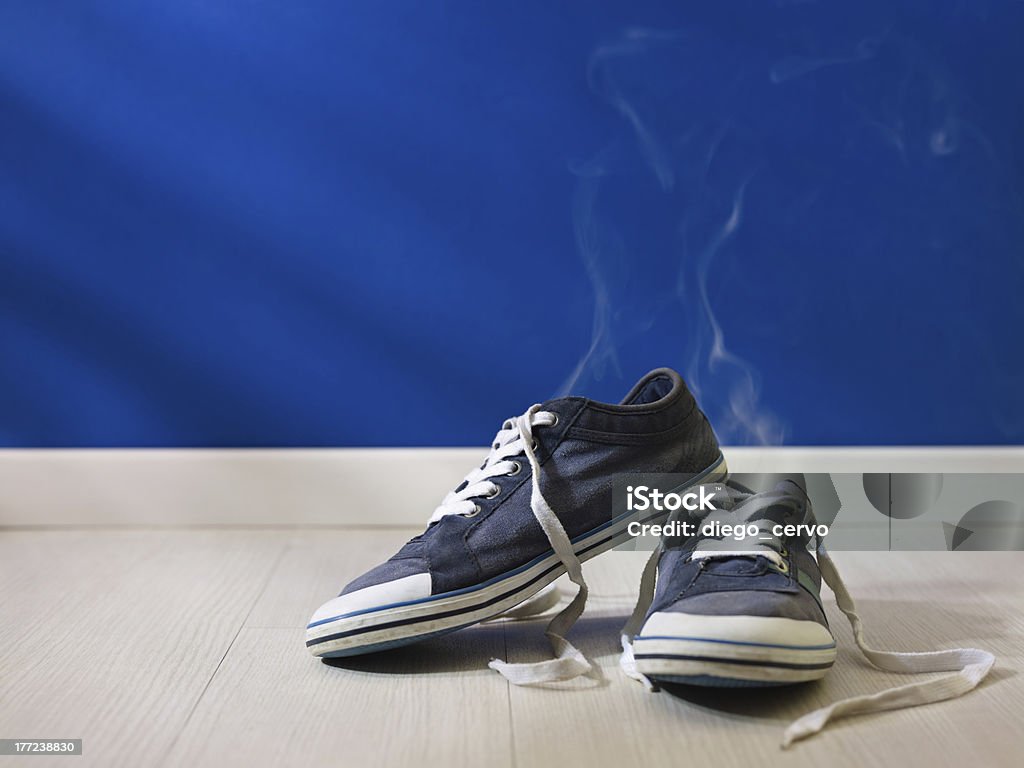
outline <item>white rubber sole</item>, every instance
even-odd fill
[[[635,639],[633,650],[638,672],[655,680],[710,686],[733,687],[790,684],[820,679],[825,676],[834,663],[836,655],[835,641],[829,630],[818,622],[776,617],[750,616],[721,616],[660,612],[650,616]]]
[[[307,627],[307,647],[313,655],[321,657],[338,657],[364,654],[402,645],[469,626],[499,615],[528,599],[565,573],[565,568],[552,551],[520,568],[476,586],[418,600],[376,607],[319,621]],[[573,548],[578,558],[584,562],[619,545],[628,539],[627,525],[637,519],[635,514],[626,514],[573,541]],[[724,458],[720,457],[716,463],[693,479],[691,486],[724,481],[728,474]],[[645,522],[661,522],[669,513],[663,513]]]

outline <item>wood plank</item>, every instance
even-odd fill
[[[485,665],[493,655],[515,661],[548,658],[543,620],[492,623],[395,651],[335,664],[316,661],[303,648],[303,626],[312,611],[346,581],[395,551],[413,530],[17,532],[0,533],[0,735],[85,738],[84,765],[267,765],[309,762],[333,764],[595,766],[621,762],[673,766],[696,759],[728,765],[769,759],[796,765],[868,766],[970,763],[989,766],[1017,765],[1024,741],[1018,724],[1024,711],[1024,617],[1020,553],[836,553],[836,561],[867,622],[870,639],[879,647],[910,650],[975,644],[997,653],[997,669],[982,689],[953,702],[850,719],[783,754],[777,746],[783,729],[793,718],[838,698],[877,691],[908,679],[869,668],[853,647],[845,620],[830,603],[829,613],[841,647],[838,665],[824,682],[793,689],[647,692],[617,670],[618,632],[633,603],[643,553],[609,553],[586,566],[593,593],[589,610],[574,632],[574,640],[600,667],[600,678],[541,688],[510,687]],[[66,765],[62,758],[37,758],[32,765]],[[22,765],[18,758],[0,758],[0,765]]]
[[[157,765],[172,744],[248,614],[284,547],[279,533],[243,531],[49,532],[8,532],[0,535],[0,603],[3,607],[0,640],[0,731],[5,737],[82,738],[84,757],[76,765]],[[33,758],[33,765],[66,765],[65,758]]]
[[[317,531],[291,531],[281,533],[287,547],[274,577],[254,607],[246,623],[246,627],[305,627],[312,613],[323,603],[339,593],[344,584],[390,557],[411,537],[422,531],[422,527],[398,529],[325,529]]]
[[[409,766],[435,765],[510,766],[512,759],[507,684],[486,666],[490,659],[505,652],[502,625],[483,625],[401,649],[335,662],[317,661],[304,649],[304,627],[311,613],[322,602],[337,593],[342,584],[395,552],[412,532],[364,531],[299,532],[292,534],[283,560],[171,755],[170,765],[223,764],[229,765],[322,764]]]
[[[329,663],[312,658],[303,648],[304,630],[292,628],[245,628],[170,755],[167,766],[223,765],[232,766],[295,765],[410,766],[512,766],[507,686],[485,664],[504,647],[501,626],[472,628],[413,646],[343,662]]]
[[[878,647],[907,650],[975,644],[997,653],[1000,667],[980,690],[953,702],[840,721],[823,734],[781,753],[779,743],[784,726],[800,715],[837,699],[907,682],[907,677],[871,669],[854,648],[847,623],[830,600],[829,616],[842,649],[836,667],[823,682],[789,689],[739,690],[702,690],[680,686],[653,695],[618,672],[616,637],[630,610],[643,556],[615,551],[593,562],[587,569],[595,599],[574,633],[574,641],[601,669],[601,682],[542,688],[511,687],[510,692],[518,762],[529,765],[587,766],[641,762],[646,766],[674,766],[684,762],[735,765],[781,760],[787,765],[836,766],[975,764],[990,766],[1017,765],[1024,742],[1018,722],[1024,710],[1024,682],[1016,673],[1022,662],[1019,582],[1008,586],[1001,574],[1020,572],[1024,556],[1017,553],[899,553],[838,553],[836,560]],[[509,654],[517,661],[545,658],[548,651],[542,636],[542,621],[507,626]]]

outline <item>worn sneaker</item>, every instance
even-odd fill
[[[976,686],[992,668],[994,656],[974,648],[915,653],[884,652],[868,648],[855,607],[822,541],[818,537],[809,499],[797,483],[788,480],[769,492],[757,494],[734,483],[714,487],[717,511],[693,511],[698,533],[688,538],[664,539],[645,567],[636,610],[624,630],[622,666],[626,674],[651,686],[651,682],[723,687],[775,686],[824,678],[836,659],[836,643],[828,625],[820,595],[822,577],[834,593],[839,607],[851,622],[856,643],[869,662],[883,670],[908,673],[955,671],[953,675],[841,701],[800,718],[784,732],[783,746],[820,731],[830,719],[845,715],[912,706],[959,696]],[[735,534],[739,525],[747,529],[741,541]],[[816,547],[817,559],[809,550]]]
[[[770,528],[791,521],[799,500],[791,494],[760,495],[731,508],[728,486],[713,490],[719,510],[698,518],[702,530],[717,524],[718,530],[741,530],[739,526],[756,526],[759,535],[738,541],[731,534],[727,537],[696,536],[666,543],[658,568],[657,592],[633,648],[638,672],[652,679],[668,682],[730,687],[765,686],[821,679],[836,660],[836,646],[820,600],[821,576],[816,561],[807,549],[808,539],[775,537]]]
[[[579,588],[576,598],[549,625],[548,634],[558,658],[532,665],[512,665],[496,660],[490,665],[515,683],[565,679],[586,672],[591,666],[563,637],[583,609],[588,594],[579,563],[612,548],[627,539],[626,527],[636,513],[613,514],[612,481],[617,472],[683,472],[696,484],[724,479],[727,469],[711,427],[677,372],[661,368],[646,375],[617,406],[577,397],[565,397],[530,407],[522,416],[504,421],[483,464],[471,471],[434,512],[425,531],[408,542],[395,556],[346,585],[340,595],[318,608],[307,627],[307,647],[316,656],[333,657],[363,654],[410,643],[471,625],[506,612],[530,598],[567,571]],[[652,522],[668,514],[652,513]]]

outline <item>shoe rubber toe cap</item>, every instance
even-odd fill
[[[421,573],[369,586],[343,594],[328,601],[319,607],[310,619],[307,629],[313,631],[357,613],[363,613],[400,603],[405,603],[431,597],[431,576],[427,573]]]

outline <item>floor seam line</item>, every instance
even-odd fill
[[[252,613],[267,589],[291,545],[290,543],[281,547],[281,548],[248,610],[241,620],[228,645],[189,711],[173,740],[167,749],[160,765],[165,765],[172,755],[173,751],[190,722],[223,664],[236,642]]]
[[[517,768],[518,763],[517,746],[515,736],[515,730],[512,699],[512,683],[503,677],[506,687],[508,712],[510,747],[510,762],[511,768]],[[508,622],[506,621],[501,623],[504,654],[504,658],[507,662],[510,659],[508,651],[508,631],[507,633]]]

